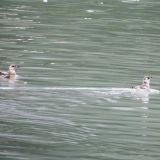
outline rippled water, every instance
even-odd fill
[[[146,160],[159,160],[160,154],[159,149],[160,143],[159,126],[160,118],[160,111],[159,107],[160,101],[158,93],[160,81],[159,70],[160,60],[159,49],[160,37],[160,25],[159,10],[160,2],[152,0],[109,0],[105,1],[101,0],[48,0],[48,3],[43,3],[42,0],[1,0],[0,5],[0,69],[6,69],[10,63],[15,63],[21,66],[16,72],[21,78],[16,81],[0,80],[0,159],[7,160],[60,160],[64,159],[73,160],[103,159],[112,160],[133,160],[137,159]],[[149,75],[153,76],[151,83],[152,93],[133,93],[131,87],[142,82],[143,75]]]

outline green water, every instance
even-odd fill
[[[79,0],[48,0],[48,3],[43,3],[42,0],[1,0],[0,5],[0,70],[7,69],[9,64],[14,63],[20,65],[16,73],[20,76],[20,80],[16,82],[1,80],[0,84],[0,159],[5,160],[97,160],[159,160],[160,154],[160,137],[159,133],[160,125],[160,103],[159,94],[143,95],[134,96],[127,89],[142,82],[143,75],[151,75],[153,78],[151,82],[151,88],[159,90],[160,78],[159,70],[160,62],[160,27],[160,10],[160,2],[153,0]]]

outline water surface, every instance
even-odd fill
[[[21,66],[17,71],[21,79],[17,82],[0,80],[0,159],[7,160],[61,160],[65,159],[72,160],[104,159],[111,160],[133,160],[137,159],[146,160],[159,160],[160,154],[159,150],[160,142],[159,130],[160,126],[159,94],[140,95],[136,96],[127,91],[129,88],[140,83],[144,75],[152,75],[151,88],[158,90],[160,89],[159,85],[160,79],[159,73],[160,57],[159,52],[160,34],[159,8],[160,2],[152,0],[106,0],[108,1],[92,0],[48,0],[48,4],[38,0],[20,0],[1,0],[0,5],[0,69],[6,69],[10,63],[15,63]]]

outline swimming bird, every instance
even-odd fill
[[[8,79],[14,79],[16,76],[16,68],[20,66],[14,65],[16,64],[11,64],[8,69],[8,71],[0,71],[0,77],[2,77]]]
[[[138,89],[150,89],[150,81],[152,77],[148,76],[145,76],[143,80],[141,85],[137,85],[137,86],[131,88]]]

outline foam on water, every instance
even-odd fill
[[[138,90],[130,88],[109,88],[105,87],[107,88],[101,87],[20,87],[16,88],[6,87],[0,87],[0,89],[9,89],[24,90],[74,90],[76,91],[81,90],[96,91],[101,91],[112,92],[114,95],[114,93],[119,94],[130,92],[131,93],[135,93],[142,94],[140,93],[145,94],[143,93],[150,94],[159,94],[160,92],[159,90],[153,89],[146,90],[144,89]]]
[[[109,96],[125,96],[129,97],[133,96],[140,97],[146,97],[150,95],[159,94],[160,92],[159,90],[153,89],[146,90],[142,89],[140,90],[129,88],[110,88],[92,87],[24,87],[10,86],[8,87],[0,87],[0,90],[16,90],[33,91],[45,91],[46,93],[47,89],[49,91],[74,91],[83,93],[84,92],[89,92],[97,95],[98,93],[99,95],[102,94],[106,96],[106,97]]]
[[[130,3],[139,2],[141,0],[122,0],[122,2],[126,3]]]
[[[112,88],[111,91],[113,91],[118,94],[119,93],[120,94],[130,92],[128,93],[135,94],[142,94],[140,95],[147,94],[159,94],[160,92],[159,90],[153,89],[145,90],[147,89],[140,89],[140,90],[129,88]]]

